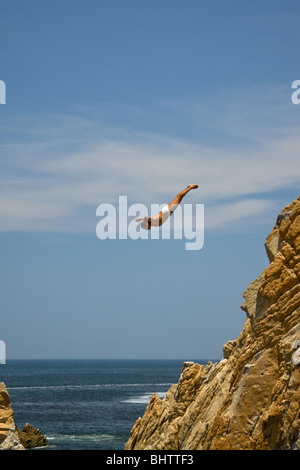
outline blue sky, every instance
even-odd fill
[[[6,105],[0,105],[0,160],[1,322],[0,339],[5,341],[8,358],[221,358],[223,344],[237,336],[243,327],[246,315],[240,308],[243,292],[268,264],[264,242],[282,208],[299,195],[300,106],[292,103],[292,82],[299,79],[300,5],[292,1],[116,0],[0,0],[1,79],[6,83]],[[166,203],[189,184],[199,184],[199,189],[188,194],[185,203],[205,205],[205,242],[201,251],[184,250],[185,240],[99,240],[96,235],[96,208],[103,203],[116,204],[120,195],[127,195],[129,203]]]

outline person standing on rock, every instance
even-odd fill
[[[158,214],[152,217],[144,217],[136,219],[136,222],[141,222],[140,227],[146,230],[150,230],[152,226],[156,227],[160,226],[171,216],[178,206],[184,197],[190,190],[199,188],[199,186],[195,184],[193,185],[188,185],[186,189],[182,190],[169,204],[163,207],[162,211]]]

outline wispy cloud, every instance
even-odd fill
[[[17,139],[6,137],[0,146],[1,158],[1,169],[0,230],[30,230],[91,231],[95,229],[95,212],[98,205],[104,202],[117,203],[119,195],[127,195],[129,202],[158,203],[167,202],[189,183],[199,183],[199,189],[189,195],[189,202],[206,204],[206,228],[220,229],[227,223],[236,223],[245,218],[264,214],[273,205],[268,194],[299,184],[300,178],[299,152],[300,140],[298,129],[290,120],[285,126],[282,121],[275,125],[271,109],[259,107],[258,102],[247,111],[236,102],[223,113],[219,120],[219,131],[232,136],[232,146],[227,141],[222,147],[219,136],[216,142],[178,137],[156,132],[133,131],[123,128],[102,127],[96,119],[74,115],[47,116],[15,122],[16,130],[23,133],[23,138]],[[235,145],[235,137],[238,133],[240,138],[245,138],[244,145]],[[3,135],[13,135],[7,124]],[[196,107],[191,105],[193,119],[196,119]],[[199,129],[204,115],[199,112]],[[273,103],[273,110],[281,104]],[[248,125],[250,129],[247,134],[244,127]],[[207,111],[207,124],[211,117]],[[266,121],[266,113],[271,116]],[[255,114],[259,123],[255,124]],[[267,123],[262,127],[264,119]]]

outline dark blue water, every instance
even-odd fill
[[[0,381],[4,381],[10,396],[16,425],[21,429],[27,422],[39,428],[48,439],[53,450],[118,450],[123,449],[135,420],[144,413],[153,393],[163,397],[173,383],[177,383],[182,369],[183,360],[8,360],[6,365],[0,365]],[[196,360],[201,363],[208,362]]]

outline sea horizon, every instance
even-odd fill
[[[69,358],[63,357],[55,358],[51,357],[47,358],[34,358],[30,357],[28,358],[7,358],[5,362],[20,361],[182,361],[187,362],[189,361],[194,362],[201,361],[201,363],[204,361],[220,361],[221,358],[189,358],[187,359],[178,357],[172,358],[130,358],[132,357],[126,358],[92,358],[94,357],[86,358],[77,357],[75,358]],[[5,366],[6,364],[0,364],[0,368],[3,365]]]

